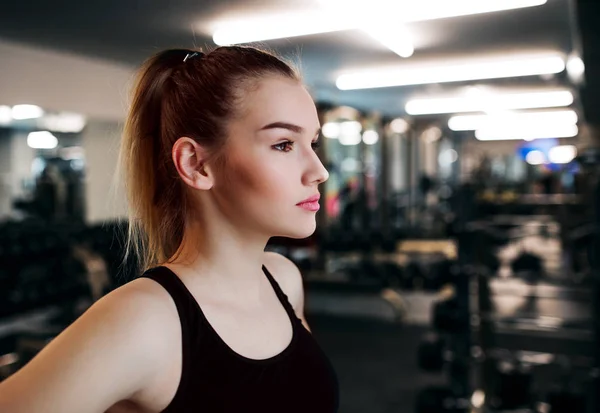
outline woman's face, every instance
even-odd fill
[[[216,178],[212,190],[219,209],[234,224],[270,236],[280,236],[296,238],[309,237],[316,229],[314,205],[299,205],[302,201],[319,194],[318,185],[328,179],[328,173],[314,151],[320,126],[315,106],[309,94],[299,82],[274,76],[261,80],[258,86],[244,96],[241,115],[230,123],[228,141],[224,148],[226,165]]]

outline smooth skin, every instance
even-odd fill
[[[318,192],[318,185],[329,177],[312,147],[318,135],[319,123],[314,103],[305,88],[298,82],[278,77],[262,79],[257,88],[244,97],[241,114],[230,123],[226,148],[227,169],[221,170],[210,163],[202,147],[188,137],[182,137],[173,145],[172,156],[180,177],[186,184],[199,208],[186,229],[178,258],[165,265],[178,275],[200,305],[209,322],[229,347],[246,358],[260,359],[272,357],[285,349],[291,340],[292,328],[289,318],[262,271],[262,265],[266,266],[280,285],[305,327],[309,328],[304,318],[304,296],[301,273],[293,263],[281,255],[263,251],[268,239],[274,236],[305,238],[315,231],[315,213],[298,207],[298,203]],[[0,385],[0,412],[23,413],[90,413],[159,412],[168,406],[178,388],[181,371],[181,325],[175,305],[169,294],[153,280],[142,278],[133,281],[104,296],[40,352],[31,362]]]

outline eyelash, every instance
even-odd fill
[[[286,145],[293,146],[294,142],[287,140],[289,141],[282,142],[273,146],[273,148],[279,151],[287,153],[289,150],[288,151],[280,149],[277,148],[283,146],[281,145]],[[315,150],[320,147],[322,141],[318,140],[311,143],[311,145],[312,149]]]

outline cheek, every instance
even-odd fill
[[[242,196],[248,198],[259,196],[266,199],[279,199],[286,198],[292,188],[290,180],[291,176],[286,171],[285,164],[280,164],[276,161],[258,160],[255,162],[235,162],[235,166],[231,167],[228,181],[234,196]]]

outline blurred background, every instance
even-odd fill
[[[470,0],[372,1],[306,0],[125,2],[110,0],[4,2],[0,16],[0,378],[9,377],[99,298],[138,275],[135,261],[122,266],[126,203],[114,172],[133,71],[144,59],[163,48],[247,44],[269,48],[299,64],[323,125],[319,155],[331,174],[324,186],[317,233],[306,240],[272,239],[268,247],[289,257],[301,268],[305,280],[307,320],[340,375],[341,413],[444,413],[474,411],[600,412],[600,275],[598,222],[600,218],[600,4],[594,0]]]

